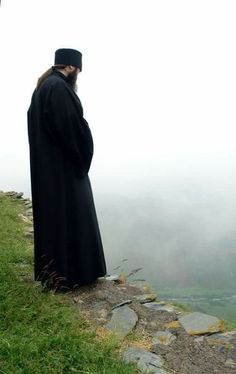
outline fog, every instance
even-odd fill
[[[97,193],[97,203],[107,251],[113,253],[111,264],[115,266],[124,257],[129,258],[129,267],[136,267],[143,266],[143,273],[146,278],[170,285],[191,286],[202,286],[225,289],[230,288],[235,290],[236,264],[236,252],[235,243],[236,231],[235,222],[236,210],[233,186],[227,185],[219,179],[210,182],[208,178],[183,178],[166,180],[160,177],[159,181],[150,178],[146,182],[139,194],[137,186],[133,185],[136,195],[121,193],[116,195],[111,192],[104,194]],[[153,184],[148,187],[147,182]]]
[[[127,1],[87,0],[50,1],[33,2],[28,0],[3,0],[0,8],[1,64],[0,157],[1,190],[23,191],[26,197],[31,197],[28,138],[27,133],[26,112],[38,77],[53,64],[54,52],[57,48],[66,47],[82,50],[83,56],[83,70],[78,79],[78,93],[84,109],[84,115],[90,126],[94,140],[94,157],[89,174],[91,181],[109,272],[119,265],[128,271],[136,267],[143,267],[136,277],[145,278],[158,288],[173,287],[192,287],[235,292],[236,260],[235,236],[236,230],[235,210],[236,164],[235,135],[236,111],[236,51],[235,47],[236,23],[236,5],[234,1],[175,1],[133,0]]]
[[[187,174],[181,173],[181,169],[172,175],[170,167],[161,173],[156,163],[156,175],[154,167],[151,174],[150,169],[136,174],[127,175],[120,173],[116,178],[106,179],[107,183],[91,169],[90,176],[93,188],[94,196],[108,267],[109,273],[115,273],[115,268],[122,264],[118,271],[124,270],[126,274],[136,268],[143,267],[133,279],[145,279],[158,289],[169,287],[180,288],[190,287],[208,289],[213,292],[219,290],[236,294],[236,210],[235,187],[236,179],[232,177],[226,168],[219,173],[205,167],[205,174],[194,173],[189,170]],[[115,171],[111,167],[111,175]],[[124,258],[127,262],[121,263]]]

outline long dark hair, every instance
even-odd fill
[[[45,79],[52,74],[53,70],[58,69],[62,69],[66,67],[66,65],[55,65],[53,66],[43,73],[38,79],[36,87],[36,90],[38,90],[40,86]]]

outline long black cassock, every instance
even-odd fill
[[[66,76],[55,69],[52,74],[44,80],[39,89],[34,91],[27,114],[28,124],[28,133],[30,156],[30,164],[32,203],[34,231],[34,278],[39,281],[52,280],[57,284],[70,287],[87,284],[106,274],[106,266],[103,248],[88,171],[89,171],[93,155],[94,148],[92,135],[88,124],[83,115],[83,108],[79,98],[72,88],[66,81]]]

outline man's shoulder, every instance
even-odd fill
[[[67,88],[67,84],[64,80],[57,76],[52,74],[53,75],[48,76],[42,83],[40,88],[43,90],[47,89],[51,88],[50,89],[55,87],[55,88],[59,87],[58,88],[66,89]]]

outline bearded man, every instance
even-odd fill
[[[27,114],[32,202],[34,233],[34,280],[39,281],[46,287],[66,290],[82,285],[90,284],[106,274],[106,266],[102,242],[93,198],[93,194],[88,174],[93,156],[93,139],[88,123],[83,116],[83,108],[77,93],[77,78],[82,69],[82,53],[76,49],[62,48],[55,51],[54,65],[41,76],[33,93]]]

